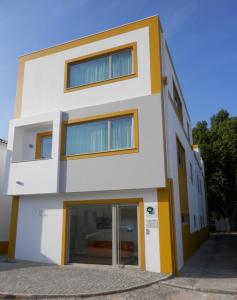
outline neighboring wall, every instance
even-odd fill
[[[10,221],[11,201],[11,197],[8,197],[4,195],[3,190],[3,184],[5,168],[5,162],[6,156],[7,146],[6,142],[4,142],[0,141],[0,254],[1,252],[2,246],[4,249],[2,242],[7,242],[9,238],[9,227]]]
[[[183,253],[182,230],[179,188],[178,168],[177,157],[177,146],[176,142],[178,137],[185,151],[186,161],[187,182],[188,192],[189,217],[190,233],[198,232],[207,226],[206,211],[206,205],[204,183],[204,170],[200,155],[193,151],[192,142],[191,123],[175,72],[167,47],[162,36],[162,72],[164,77],[167,77],[167,84],[164,84],[163,90],[163,94],[165,105],[166,125],[165,123],[168,160],[168,177],[173,178],[174,186],[175,223],[176,225],[176,237],[177,251],[178,269],[180,269],[184,263]],[[183,119],[183,126],[181,123],[176,112],[174,102],[174,98],[173,81],[177,88],[182,105]],[[190,127],[190,132],[188,133],[187,121]],[[190,247],[192,246],[190,240]]]

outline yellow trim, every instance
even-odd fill
[[[42,138],[48,136],[52,136],[52,131],[46,131],[48,132],[43,132],[37,133],[36,138],[36,144],[35,159],[41,159],[41,152]]]
[[[20,59],[18,76],[17,85],[17,89],[15,109],[15,118],[19,118],[21,115],[22,99],[22,95],[24,75],[24,65],[27,61],[63,51],[94,42],[109,38],[118,35],[142,28],[147,27],[149,28],[150,49],[151,69],[151,92],[152,94],[160,92],[161,88],[161,79],[160,68],[159,68],[161,59],[159,54],[159,50],[158,31],[159,22],[158,16],[154,16],[143,20],[128,24],[122,26],[89,36],[49,48],[38,51],[21,57]]]
[[[67,262],[67,250],[68,238],[67,234],[68,228],[68,215],[69,207],[74,206],[82,205],[105,204],[129,204],[133,203],[138,204],[139,210],[139,246],[140,254],[139,261],[141,270],[145,270],[145,246],[144,223],[144,203],[142,198],[128,198],[126,199],[119,199],[97,200],[88,200],[64,201],[63,204],[63,217],[62,240],[61,263],[64,266]]]
[[[0,241],[0,254],[7,254],[8,252],[8,243],[10,242],[6,241]]]
[[[122,111],[93,116],[83,118],[79,119],[70,120],[62,122],[61,139],[61,159],[64,160],[71,160],[87,158],[92,158],[102,156],[107,156],[124,154],[137,153],[139,150],[138,126],[138,110],[136,109],[132,109],[130,110]],[[79,155],[66,156],[65,153],[65,135],[66,133],[65,128],[67,125],[84,123],[87,122],[99,120],[106,119],[114,118],[122,116],[127,116],[132,114],[133,118],[133,147],[129,149],[113,150],[107,151],[105,152],[91,153]]]
[[[19,200],[19,196],[14,196],[12,200],[11,218],[10,229],[10,234],[8,250],[8,257],[13,258],[15,258],[15,248],[16,244],[17,228],[18,218]]]
[[[175,274],[177,271],[177,264],[176,241],[176,230],[174,214],[173,188],[173,183],[172,179],[167,179],[167,188],[161,188],[157,190],[158,202],[158,209],[159,229],[160,251],[160,259],[161,271],[162,273]]]
[[[111,83],[119,81],[125,80],[136,77],[138,76],[137,69],[137,42],[127,44],[97,52],[65,61],[64,87],[64,92],[69,92],[97,86]],[[69,81],[69,67],[71,64],[78,63],[103,56],[112,54],[119,51],[125,50],[128,49],[132,49],[132,73],[128,75],[124,76],[122,76],[101,81],[74,87],[68,87]]]

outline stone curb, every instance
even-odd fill
[[[191,287],[173,283],[165,282],[160,283],[165,286],[178,288],[188,290],[200,292],[207,293],[218,294],[233,295],[237,295],[237,291],[224,290],[211,288],[199,288]]]
[[[117,289],[91,293],[87,293],[69,294],[40,294],[38,295],[34,294],[14,293],[2,293],[0,290],[0,298],[7,299],[15,299],[19,300],[24,299],[32,299],[63,298],[72,298],[76,297],[81,298],[87,298],[91,297],[100,296],[118,293],[121,293],[147,287],[165,280],[173,278],[173,276],[171,275],[167,275],[157,280],[151,281],[151,282],[139,285],[136,285],[126,288]]]

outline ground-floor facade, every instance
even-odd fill
[[[9,248],[9,255],[18,259],[47,263],[66,264],[92,264],[116,266],[125,266],[153,272],[175,273],[178,269],[178,254],[181,250],[183,256],[186,251],[191,255],[205,237],[204,229],[183,237],[183,249],[179,249],[176,236],[176,224],[172,191],[172,180],[170,180],[168,188],[119,191],[115,191],[45,195],[23,196],[14,198],[12,210],[11,236]]]

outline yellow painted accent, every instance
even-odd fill
[[[176,273],[177,267],[176,241],[176,235],[174,214],[173,197],[173,184],[172,179],[168,179],[167,184],[167,188],[161,188],[157,190],[158,198],[158,207],[159,229],[160,251],[160,258],[161,272],[165,273],[172,274]]]
[[[137,153],[139,150],[138,118],[138,110],[136,109],[132,109],[130,110],[110,113],[94,116],[86,117],[84,118],[65,121],[62,123],[61,138],[61,159],[64,160],[70,160],[86,158],[92,158],[102,156],[107,156],[124,154]],[[108,119],[123,116],[127,116],[129,115],[133,116],[133,125],[134,123],[133,130],[133,135],[134,139],[133,143],[133,147],[128,149],[114,150],[107,151],[105,152],[91,153],[79,155],[66,156],[65,153],[65,137],[66,133],[65,128],[67,125],[85,123],[85,122],[89,122],[97,120]]]
[[[152,19],[151,20],[149,33],[150,47],[150,62],[151,82],[151,93],[153,94],[162,92],[161,91],[162,82],[161,69],[161,60],[160,41],[160,37],[159,39],[160,31],[159,19],[160,18],[156,17]]]
[[[22,98],[23,88],[24,74],[25,62],[21,57],[19,60],[18,73],[17,80],[16,93],[15,110],[14,114],[15,118],[20,118],[22,105]]]
[[[8,243],[10,242],[6,241],[0,241],[0,254],[7,254],[8,252]]]
[[[38,58],[53,54],[70,49],[112,37],[135,30],[146,27],[150,28],[149,29],[150,45],[151,69],[151,93],[157,93],[161,91],[161,86],[160,65],[161,58],[159,56],[159,46],[160,48],[158,37],[159,27],[158,16],[154,16],[149,18],[132,23],[124,25],[120,27],[112,29],[89,36],[49,48],[38,51],[21,57],[20,60],[17,84],[16,104],[15,115],[16,118],[19,118],[21,114],[22,100],[22,96],[24,73],[24,66],[27,61]]]
[[[42,142],[42,138],[46,136],[52,136],[52,131],[46,131],[48,132],[43,132],[37,133],[36,138],[36,147],[35,158],[37,159],[41,159],[41,150]]]
[[[145,245],[144,222],[144,203],[142,198],[129,198],[125,199],[119,199],[97,200],[86,200],[68,201],[64,201],[63,206],[63,217],[62,240],[61,263],[64,266],[67,262],[67,258],[68,238],[67,234],[68,228],[68,213],[69,209],[71,206],[100,204],[129,204],[134,203],[138,204],[139,210],[139,247],[140,253],[139,258],[140,266],[141,270],[145,270]]]
[[[75,91],[87,88],[111,83],[136,77],[138,76],[137,71],[137,43],[135,42],[124,45],[101,51],[80,57],[79,57],[65,61],[64,92],[68,92]],[[89,60],[93,58],[97,58],[101,56],[112,54],[119,51],[123,50],[127,50],[125,49],[132,49],[132,74],[127,75],[102,81],[96,82],[75,87],[68,87],[69,79],[69,65],[75,63],[79,63],[83,61]]]
[[[11,218],[10,229],[10,234],[8,252],[8,256],[11,258],[15,258],[15,248],[16,244],[17,228],[18,218],[19,200],[19,196],[14,196],[12,202]]]

